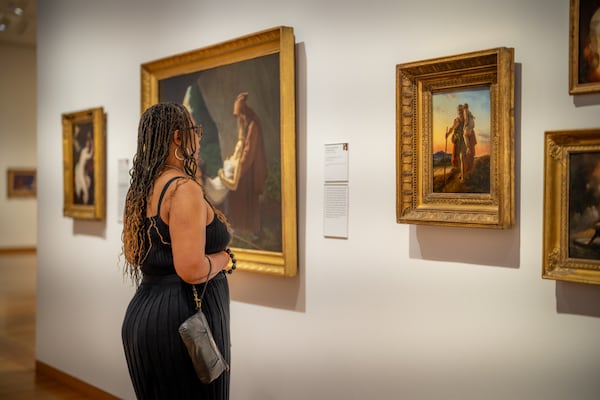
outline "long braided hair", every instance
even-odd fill
[[[196,149],[196,141],[192,139],[193,132],[189,129],[192,124],[190,116],[187,110],[183,105],[175,103],[159,103],[148,108],[141,116],[138,128],[137,151],[133,159],[133,165],[130,171],[130,187],[126,197],[122,238],[123,248],[123,254],[125,258],[124,271],[134,282],[139,283],[141,275],[140,268],[148,251],[146,242],[147,234],[143,229],[147,208],[147,202],[157,177],[164,170],[174,132],[179,129],[182,133],[182,142],[179,149],[184,159],[184,168],[186,175],[197,181],[196,175],[197,169],[197,161],[194,156]]]

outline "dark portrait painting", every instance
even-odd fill
[[[73,124],[72,141],[72,156],[74,172],[73,177],[73,204],[78,205],[94,205],[94,191],[94,130],[93,121]]]
[[[203,126],[199,165],[204,189],[212,204],[222,210],[228,218],[234,233],[233,246],[254,250],[282,252],[282,213],[281,194],[280,79],[280,55],[276,53],[187,74],[159,80],[159,101],[173,101],[186,105],[196,124]]]
[[[600,152],[583,152],[579,153],[572,153],[569,158],[569,187],[568,191],[569,233],[569,257],[576,258],[600,260]]]
[[[600,82],[600,0],[579,0],[579,10],[574,10],[579,12],[579,38],[578,83],[582,84]]]

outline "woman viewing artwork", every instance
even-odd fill
[[[185,106],[175,103],[159,103],[148,108],[142,115],[139,123],[137,150],[130,173],[131,185],[126,198],[122,239],[126,273],[137,285],[137,289],[126,311],[122,326],[122,337],[127,364],[137,399],[190,399],[225,400],[229,398],[230,375],[228,370],[209,384],[202,384],[196,374],[186,348],[179,335],[178,328],[182,322],[196,312],[192,284],[200,294],[206,285],[202,310],[206,316],[216,343],[228,364],[231,360],[230,343],[229,287],[226,273],[230,258],[235,267],[233,256],[227,247],[231,239],[228,221],[206,198],[200,179],[197,162],[202,134],[202,127],[195,124]]]

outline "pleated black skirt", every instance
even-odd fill
[[[228,400],[230,376],[228,370],[210,384],[202,384],[196,375],[190,358],[178,332],[179,325],[187,318],[196,312],[191,286],[183,281],[176,275],[170,275],[163,277],[153,277],[145,276],[127,308],[122,327],[122,337],[127,364],[137,398],[142,400],[155,399],[167,400],[179,399]],[[231,360],[229,318],[229,289],[227,279],[224,273],[219,273],[216,277],[209,281],[203,301],[202,308],[210,326],[216,343],[229,365]],[[203,288],[202,284],[196,286],[200,294]]]

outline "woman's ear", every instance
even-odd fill
[[[181,133],[179,129],[178,129],[174,131],[173,136],[173,142],[174,142],[176,146],[180,146],[182,141]]]

